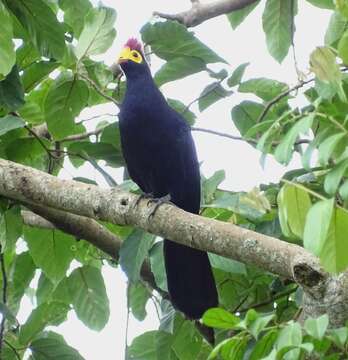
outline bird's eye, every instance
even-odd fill
[[[138,53],[134,52],[133,55],[136,59],[138,57]]]

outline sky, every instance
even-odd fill
[[[241,63],[250,62],[245,74],[245,79],[256,77],[266,77],[286,82],[291,86],[298,82],[291,53],[280,66],[268,53],[262,28],[261,18],[263,3],[233,32],[226,18],[222,16],[208,21],[192,29],[198,38],[229,62],[231,71]],[[209,134],[193,132],[199,159],[202,163],[202,171],[206,177],[218,170],[225,169],[227,176],[221,187],[235,191],[249,190],[262,183],[277,182],[288,169],[300,166],[299,160],[296,156],[286,169],[271,157],[267,158],[263,168],[260,163],[260,153],[246,143],[225,139]],[[108,325],[99,333],[88,329],[77,319],[72,310],[69,314],[68,321],[58,327],[52,327],[52,330],[62,333],[69,344],[79,350],[86,360],[108,359],[119,360],[124,359],[124,351],[127,316],[126,297],[126,278],[122,271],[109,268],[103,271],[110,303],[111,313]],[[115,62],[122,47],[129,37],[139,37],[139,29],[149,20],[153,20],[152,11],[175,13],[190,8],[190,0],[149,0],[145,1],[133,0],[102,0],[103,4],[117,10],[116,28],[118,33],[112,48],[105,54],[96,58],[110,65]],[[329,12],[311,6],[305,0],[299,0],[299,13],[296,19],[295,45],[299,68],[303,73],[308,73],[308,57],[315,47],[323,44],[324,33],[329,19]],[[191,108],[198,117],[195,126],[221,131],[234,135],[239,135],[232,122],[230,112],[232,108],[246,98],[235,94],[225,100],[220,101],[200,114],[196,104]],[[180,100],[187,104],[199,96],[204,87],[213,81],[203,74],[197,74],[189,78],[164,85],[161,89],[166,96]],[[148,302],[148,317],[142,323],[130,316],[128,331],[128,344],[136,336],[144,332],[158,327],[158,321],[152,302]],[[105,182],[95,170],[87,165],[77,171],[67,162],[60,177],[71,178],[75,175],[92,177],[102,186],[106,186]],[[111,113],[116,114],[118,110],[111,103],[84,110],[80,115],[81,120],[98,114]],[[31,306],[27,298],[23,304],[19,319],[25,320]],[[117,179],[121,177],[121,171],[106,167],[107,171]],[[152,61],[153,73],[160,65],[161,61]],[[295,100],[300,104],[305,100],[299,95]],[[219,64],[211,67],[218,69]],[[95,5],[99,1],[91,0]],[[248,99],[254,99],[249,94]]]

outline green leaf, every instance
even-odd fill
[[[156,242],[152,247],[149,253],[150,262],[151,266],[151,270],[154,275],[157,286],[158,286],[165,291],[168,291],[167,286],[166,272],[165,269],[163,251],[163,241],[159,241],[161,242]]]
[[[29,92],[42,82],[48,75],[60,65],[57,61],[41,61],[40,62],[36,62],[27,67],[24,71],[22,76],[22,80],[25,92]]]
[[[282,62],[288,53],[292,40],[294,29],[293,23],[294,19],[293,18],[296,14],[297,4],[297,0],[267,0],[264,12],[262,17],[263,27],[266,37],[266,41],[268,49],[273,58],[280,63]]]
[[[212,267],[228,272],[238,274],[242,274],[247,275],[247,272],[246,267],[243,263],[214,254],[210,253],[208,253],[210,262]]]
[[[330,329],[328,332],[328,338],[333,341],[335,345],[342,349],[344,349],[346,345],[346,343],[348,336],[348,328],[346,327],[340,327],[342,328]]]
[[[49,6],[42,0],[25,0],[25,4],[22,0],[4,0],[8,7],[15,15],[23,27],[23,28],[27,30],[34,45],[44,57],[57,59],[61,59],[65,52],[65,44],[64,31],[61,23],[57,20],[56,16]]]
[[[335,9],[335,5],[333,0],[308,0],[306,1],[310,3],[314,6],[325,9]]]
[[[325,177],[324,186],[325,191],[330,195],[333,196],[337,192],[338,188],[343,176],[344,176],[348,167],[348,159],[345,159],[337,164]]]
[[[184,360],[197,359],[201,347],[202,341],[202,337],[197,335],[197,331],[193,323],[189,321],[184,321],[178,329],[176,330],[175,335],[176,335],[174,341],[172,345],[173,350],[178,358]]]
[[[237,28],[245,19],[254,9],[259,3],[259,1],[256,1],[256,2],[249,5],[239,10],[231,12],[232,13],[227,14],[227,17],[233,30]]]
[[[250,355],[250,356],[249,360],[257,360],[262,359],[265,357],[270,353],[274,346],[274,344],[278,336],[278,331],[274,330],[272,330],[263,335],[261,339],[258,340],[253,349]]]
[[[101,272],[97,268],[89,266],[84,266],[76,269],[72,272],[68,279],[69,292],[70,292],[74,309],[78,318],[87,326],[91,329],[99,331],[102,330],[107,323],[109,318],[109,301],[106,292],[104,281]]]
[[[50,338],[41,338],[34,340],[30,345],[30,349],[34,360],[48,360],[46,359],[55,360],[60,360],[64,359],[75,360],[81,360],[85,359],[78,353],[78,351],[66,344],[61,342],[56,339]]]
[[[129,280],[134,282],[139,280],[139,277],[141,266],[148,254],[149,250],[153,244],[156,237],[139,229],[135,229],[123,242],[120,251],[120,264],[123,270],[127,275]]]
[[[320,144],[318,149],[319,153],[319,161],[322,165],[326,165],[336,148],[344,141],[345,141],[345,133],[339,132],[341,133],[335,133],[335,134],[328,137]]]
[[[258,78],[254,79],[250,79],[240,84],[238,91],[244,93],[253,93],[257,96],[266,101],[272,100],[278,95],[288,89],[288,85],[284,83],[278,81],[265,78]]]
[[[148,23],[141,29],[142,39],[146,44],[151,46],[152,51],[161,58],[168,61],[180,57],[194,57],[200,59],[205,63],[227,62],[219,56],[194,36],[192,32],[189,32],[185,26],[175,21],[166,21],[164,22],[158,22],[154,24]]]
[[[168,105],[178,112],[180,115],[184,117],[184,118],[190,126],[191,126],[195,123],[196,115],[190,110],[188,108],[185,104],[178,100],[172,99],[167,98],[167,101]]]
[[[73,79],[67,79],[60,82],[56,82],[50,89],[47,95],[44,105],[45,116],[49,132],[53,136],[56,141],[76,132],[76,126],[74,122],[74,119],[86,105],[88,101],[89,92],[88,87],[84,81]]]
[[[346,0],[337,0],[335,1],[336,7],[336,9],[346,18],[348,18],[348,5]]]
[[[13,36],[13,32],[12,23],[10,15],[4,5],[0,1],[0,54],[1,52],[0,61],[0,77],[5,76],[10,72],[14,65],[16,61],[16,54],[14,48],[14,44],[12,40]]]
[[[65,321],[70,307],[63,303],[55,301],[51,301],[53,302],[45,303],[40,305],[32,311],[29,317],[25,323],[21,326],[19,334],[19,341],[24,345],[28,344],[32,339],[48,325],[58,325]]]
[[[176,80],[181,79],[189,75],[197,73],[206,70],[205,62],[198,58],[185,56],[186,57],[178,57],[171,60],[165,63],[157,72],[154,77],[156,83],[159,87],[166,83]]]
[[[59,4],[60,8],[64,11],[64,22],[70,26],[73,30],[75,39],[79,37],[83,29],[85,21],[85,17],[80,14],[87,14],[92,7],[92,5],[89,0],[73,0],[75,1],[67,0],[59,0]]]
[[[96,55],[104,53],[112,44],[116,36],[116,30],[114,29],[114,25],[116,18],[116,11],[110,8],[104,7],[100,7],[98,8],[91,8],[85,18],[85,23],[76,47],[76,55],[79,60],[90,55]]]
[[[14,250],[17,239],[21,236],[23,231],[22,226],[22,219],[19,206],[12,206],[11,208],[3,212],[2,215],[0,212],[0,243],[2,247],[2,251],[10,251]]]
[[[331,219],[334,211],[334,199],[320,201],[313,205],[310,209],[308,213],[304,231],[304,247],[309,250],[313,253],[319,256],[325,242],[329,228]]]
[[[296,322],[291,321],[290,323],[279,332],[278,338],[276,343],[276,347],[278,350],[289,346],[298,346],[302,344],[302,333],[301,326]]]
[[[198,105],[201,112],[203,111],[211,105],[220,100],[232,94],[233,93],[232,91],[228,91],[221,86],[220,82],[214,82],[206,87],[202,92],[199,97]]]
[[[343,34],[346,30],[348,25],[348,22],[346,18],[342,16],[339,12],[334,12],[331,16],[328,28],[327,29],[325,35],[325,45],[330,46],[332,46],[337,45],[337,41],[341,38]]]
[[[248,130],[254,126],[264,107],[264,106],[258,103],[251,101],[244,101],[233,108],[231,113],[232,119],[235,125],[240,132],[243,137]]]
[[[348,31],[346,31],[341,38],[338,44],[338,54],[339,56],[342,60],[344,64],[348,64]]]
[[[20,117],[11,115],[7,115],[7,116],[0,118],[0,136],[3,135],[9,131],[15,129],[24,127],[25,123]]]
[[[248,339],[245,335],[245,337],[235,337],[230,339],[221,347],[220,352],[221,356],[223,360],[237,360],[242,359],[246,349],[248,341]]]
[[[277,199],[279,211],[279,219],[282,230],[285,236],[290,237],[294,236],[300,239],[302,239],[304,235],[304,231],[306,223],[306,218],[309,211],[311,207],[311,202],[309,194],[303,189],[289,184],[285,184],[280,191]]]
[[[232,74],[227,80],[227,85],[231,87],[238,85],[241,81],[247,66],[251,63],[244,63],[242,64],[241,64],[234,70]]]
[[[130,283],[129,288],[129,305],[131,310],[134,317],[140,321],[144,320],[146,316],[146,309],[145,309],[147,302],[151,295],[150,290],[145,287],[141,282],[138,282],[134,283]]]
[[[308,334],[316,339],[321,340],[323,339],[329,323],[329,319],[327,314],[325,314],[317,318],[310,318],[306,319],[304,324],[304,328]]]
[[[203,316],[202,320],[205,325],[211,327],[222,329],[230,329],[234,328],[240,323],[240,319],[236,316],[229,312],[221,308],[211,308],[206,311]]]
[[[19,75],[17,66],[15,65],[12,69],[10,73],[8,74],[4,80],[0,81],[0,107],[4,106],[13,111],[21,107],[24,103],[24,91]]]
[[[58,230],[50,230],[25,227],[24,236],[29,248],[30,253],[36,265],[42,269],[45,274],[53,283],[57,284],[65,275],[73,258],[72,247],[76,241],[71,237]]]
[[[324,82],[332,84],[336,89],[339,95],[341,100],[345,102],[346,98],[341,82],[342,78],[342,74],[336,61],[336,57],[332,50],[328,47],[318,47],[310,54],[310,61],[311,69],[320,80]]]
[[[214,195],[218,187],[225,179],[225,171],[223,170],[218,170],[209,178],[204,180],[203,184],[204,204],[207,204],[214,200]]]
[[[293,125],[276,149],[274,155],[278,162],[288,165],[292,157],[293,153],[293,147],[300,133],[305,133],[311,128],[314,118],[314,114],[309,115],[304,117]]]
[[[271,321],[272,321],[275,316],[274,314],[270,314],[272,315],[262,316],[257,316],[251,323],[247,325],[247,327],[249,331],[253,336],[256,339],[258,339],[260,334],[266,327],[269,323]],[[248,311],[256,311],[252,309]]]
[[[33,278],[35,273],[36,267],[29,252],[23,252],[15,257],[14,263],[11,270],[11,274],[9,280],[9,292],[11,295],[7,304],[13,313],[17,313],[19,306],[20,301],[25,292],[29,286],[30,283]]]
[[[161,360],[157,356],[157,351],[156,346],[158,331],[152,330],[154,331],[148,331],[133,339],[132,344],[128,348],[127,354],[129,359],[148,360]]]
[[[81,159],[78,155],[82,155],[82,164],[84,161],[84,157],[92,160],[102,160],[106,161],[107,165],[114,167],[119,167],[124,165],[124,161],[122,153],[120,149],[117,149],[111,144],[100,141],[102,142],[78,141],[80,142],[73,142],[68,146],[69,156],[70,159],[75,166],[80,166]],[[75,163],[77,159],[79,162]],[[115,142],[116,144],[116,137]]]

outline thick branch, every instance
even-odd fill
[[[154,217],[149,220],[151,209],[145,199],[135,206],[137,196],[117,188],[107,189],[102,189],[96,186],[73,181],[63,180],[31,168],[5,160],[0,159],[0,194],[26,203],[55,208],[91,218],[104,220],[117,224],[127,224],[136,226],[144,230],[182,244],[238,260],[248,264],[252,264],[269,271],[290,278],[295,278],[294,267],[304,263],[311,264],[309,273],[314,281],[310,285],[315,285],[323,280],[325,276],[321,271],[316,258],[301,247],[227,223],[206,218],[186,212],[171,205],[164,204],[159,208]]]
[[[218,0],[208,3],[201,3],[198,1],[192,1],[192,6],[190,10],[186,11],[176,14],[167,14],[159,12],[156,12],[153,14],[166,19],[175,20],[181,23],[187,27],[193,27],[198,25],[207,20],[218,16],[223,14],[227,14],[234,11],[242,9],[258,1],[259,0]]]

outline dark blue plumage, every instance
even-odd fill
[[[126,58],[129,54],[120,58],[120,64],[127,78],[127,89],[119,116],[119,121],[122,149],[130,177],[137,183],[143,192],[152,194],[156,197],[162,197],[169,194],[173,203],[184,210],[198,214],[200,206],[200,178],[198,161],[190,129],[180,114],[170,107],[154,82],[146,61],[136,62]],[[164,240],[164,254],[168,285],[168,289],[174,306],[191,318],[200,318],[205,310],[218,304],[216,288],[207,253],[166,240]],[[143,57],[142,52],[133,53],[138,61],[138,56]]]

